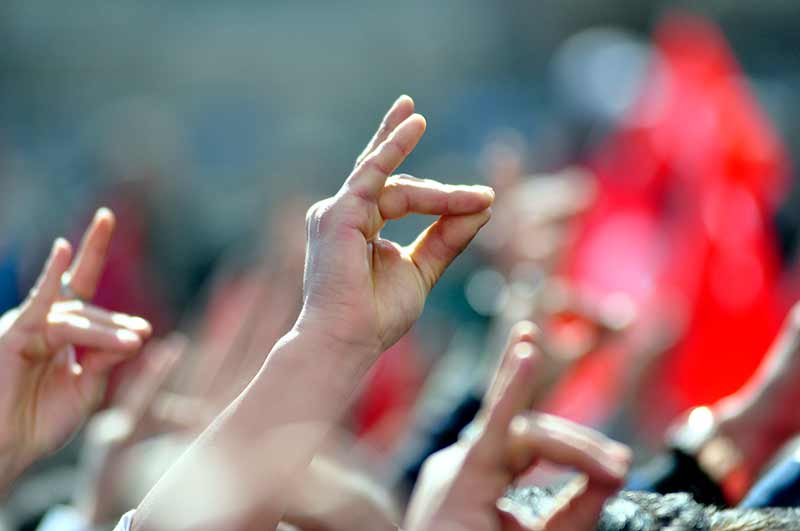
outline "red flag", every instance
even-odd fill
[[[566,268],[582,291],[600,296],[616,291],[628,292],[643,307],[658,307],[660,301],[685,300],[688,328],[660,374],[659,398],[671,395],[672,413],[687,406],[714,401],[738,389],[757,366],[778,328],[780,311],[776,289],[780,265],[771,220],[785,183],[787,160],[783,147],[759,108],[720,32],[712,25],[691,15],[672,15],[659,26],[655,38],[655,57],[638,103],[592,161],[598,180],[598,201],[585,220],[585,229]],[[621,374],[605,372],[591,377],[621,381]]]

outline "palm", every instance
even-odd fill
[[[391,263],[386,269],[373,270],[375,310],[378,329],[385,344],[392,344],[406,332],[418,318],[423,308],[428,289],[419,270],[410,257],[401,255],[400,251],[392,245],[374,247],[373,252],[379,255],[375,258],[382,263]]]
[[[22,417],[30,420],[30,431],[26,435],[25,445],[30,448],[38,448],[45,452],[50,452],[60,447],[98,404],[103,382],[95,375],[76,378],[60,364],[50,360],[28,370],[24,378],[23,394],[20,404]]]

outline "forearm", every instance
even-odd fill
[[[175,521],[176,495],[184,497],[200,488],[204,491],[197,500],[218,500],[222,503],[234,493],[240,498],[249,497],[258,510],[259,528],[270,529],[275,527],[283,514],[291,484],[300,476],[350,402],[352,395],[378,353],[350,352],[347,347],[316,337],[312,333],[292,331],[276,344],[264,365],[247,388],[210,426],[142,502],[135,518],[134,531],[148,531],[162,529],[212,529],[220,523],[213,518],[198,520],[191,500],[181,499],[179,505],[187,509],[196,525],[184,525],[183,521]],[[198,485],[197,481],[208,478],[203,469],[219,462],[213,458],[223,458],[224,475],[236,482]],[[240,517],[251,517],[244,508]]]

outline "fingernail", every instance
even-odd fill
[[[113,323],[121,327],[143,331],[150,330],[150,324],[146,320],[142,318],[121,313],[117,313],[112,315],[111,319]]]
[[[620,479],[625,477],[627,473],[628,469],[628,465],[613,458],[603,461],[603,465],[610,474],[615,477]]]
[[[61,247],[65,247],[69,245],[69,243],[66,239],[62,237],[57,237],[59,238],[56,238],[51,249],[51,255],[55,254],[57,250]]]
[[[125,329],[116,331],[116,335],[119,340],[123,342],[130,343],[139,342],[140,340],[138,335],[133,332],[129,330],[123,330]]]
[[[109,217],[113,215],[111,210],[105,206],[98,208],[95,215],[95,219],[99,219],[103,217]]]
[[[495,198],[495,192],[491,187],[483,185],[472,185],[473,189],[490,198],[493,199]]]
[[[535,333],[537,329],[536,325],[530,321],[521,321],[517,323],[515,333],[516,331],[517,338],[521,339],[526,338],[532,338]]]

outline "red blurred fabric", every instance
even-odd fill
[[[659,319],[658,305],[681,299],[686,303],[686,330],[652,389],[655,405],[664,407],[667,415],[692,405],[712,402],[738,389],[756,367],[776,332],[784,309],[777,301],[779,262],[771,221],[787,175],[787,159],[783,146],[753,97],[719,29],[699,18],[683,14],[670,16],[659,25],[654,40],[655,55],[640,98],[616,132],[609,137],[590,163],[598,178],[598,201],[585,217],[583,234],[578,240],[565,269],[582,292],[598,297],[618,291],[629,293],[641,306],[657,309],[642,318]],[[609,402],[608,390],[619,382],[626,363],[587,361],[558,392],[559,397],[583,396],[586,403],[571,406],[603,410],[597,402]],[[588,386],[598,391],[591,394],[582,389]],[[615,355],[623,358],[631,353],[619,352]]]
[[[424,382],[425,369],[421,360],[417,343],[413,333],[408,333],[380,357],[368,374],[357,401],[353,409],[353,427],[355,434],[369,444],[372,449],[381,452],[391,451],[409,426],[415,401]]]

